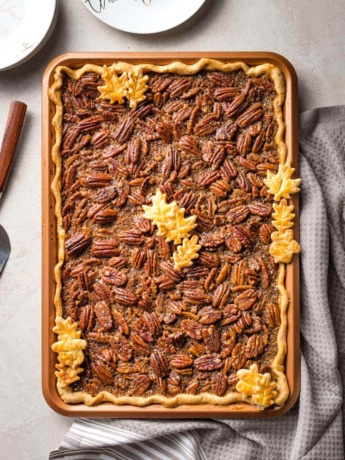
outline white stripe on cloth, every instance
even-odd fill
[[[103,436],[105,434],[100,435],[100,431],[96,430],[90,426],[88,426],[87,430],[72,426],[68,435],[70,440],[73,441],[80,446],[104,446],[123,445],[126,443],[118,443],[118,435],[115,443],[111,443],[111,439],[110,435]],[[177,451],[155,439],[149,441],[157,447],[159,445],[164,450],[169,452],[169,456],[163,455],[165,456],[158,455],[157,458],[166,458],[169,460],[185,460],[188,452],[186,448],[178,450],[182,450],[182,455]],[[173,443],[177,443],[177,439],[184,439],[184,434],[177,434],[172,439]],[[144,448],[144,444],[139,441],[136,442]],[[191,460],[195,458],[195,455],[190,455]],[[141,436],[139,437],[145,439],[145,437]],[[152,455],[155,452],[151,451]],[[124,441],[126,438],[122,437]],[[174,458],[171,457],[172,454]],[[131,434],[130,432],[126,432]]]
[[[193,430],[187,431],[183,433],[173,433],[157,438],[155,437],[151,438],[126,430],[118,428],[97,420],[76,419],[58,450],[51,452],[49,460],[107,460],[207,460],[207,459],[201,447],[198,434]]]

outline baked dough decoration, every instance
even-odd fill
[[[123,72],[121,76],[118,76],[115,70],[111,67],[103,66],[103,72],[102,77],[106,85],[97,87],[98,90],[101,94],[100,98],[102,99],[109,100],[112,105],[116,102],[120,104],[124,104],[124,96],[130,101],[130,107],[135,109],[138,103],[146,99],[145,93],[148,88],[146,84],[149,77],[146,74],[144,77],[142,71],[130,72]]]
[[[125,94],[130,103],[130,107],[135,109],[138,103],[146,99],[145,92],[149,87],[145,84],[149,78],[147,75],[143,76],[143,73],[139,71],[132,73],[128,73],[128,77],[126,82],[126,86],[127,90]]]
[[[288,229],[294,226],[293,220],[295,216],[294,212],[293,214],[294,206],[292,205],[288,206],[286,199],[282,199],[279,204],[274,203],[273,206],[274,212],[271,216],[276,220],[273,220],[272,224],[278,231],[283,232]]]
[[[275,263],[290,263],[292,259],[293,255],[299,253],[301,249],[299,244],[295,241],[293,237],[293,233],[291,229],[280,232],[273,232],[271,236],[272,242],[270,246],[269,253],[273,256]]]
[[[120,104],[124,104],[124,98],[126,94],[126,87],[127,75],[125,72],[119,77],[116,72],[112,69],[106,66],[103,66],[104,72],[102,75],[102,77],[105,82],[105,86],[101,86],[97,87],[98,91],[101,93],[100,98],[105,100],[109,100],[112,105],[116,102]]]
[[[194,235],[191,239],[185,238],[184,237],[182,245],[178,246],[176,251],[173,255],[174,263],[174,267],[176,270],[180,270],[183,268],[188,267],[192,265],[192,260],[199,257],[198,252],[202,246],[197,244],[198,240],[198,236]]]
[[[290,179],[295,170],[296,169],[291,167],[291,161],[288,161],[284,164],[279,164],[279,168],[277,174],[275,174],[270,171],[267,172],[267,178],[263,180],[265,184],[268,188],[268,193],[274,195],[274,200],[279,202],[281,198],[285,198],[290,199],[290,194],[296,193],[300,191],[299,186],[301,179]]]
[[[189,233],[198,225],[195,222],[198,216],[191,216],[187,218],[184,217],[185,208],[179,208],[175,200],[167,205],[166,200],[166,194],[162,194],[161,190],[157,188],[156,195],[152,197],[152,206],[143,205],[144,212],[144,217],[153,221],[153,222],[158,228],[157,236],[164,236],[167,242],[173,241],[176,244],[180,244],[182,239],[189,237]]]
[[[58,336],[58,341],[53,344],[52,348],[54,352],[58,353],[58,358],[59,364],[55,365],[58,370],[55,374],[63,387],[67,387],[72,383],[80,379],[79,374],[84,370],[79,366],[84,360],[84,354],[82,350],[87,346],[87,341],[80,339],[81,331],[77,330],[78,326],[77,322],[73,323],[70,317],[65,320],[61,317],[56,317],[56,326],[52,329]]]
[[[275,212],[272,216],[275,220],[272,222],[278,231],[272,233],[271,237],[272,241],[269,251],[276,263],[290,263],[294,254],[299,253],[301,249],[299,244],[294,240],[292,231],[290,228],[294,225],[292,221],[295,216],[293,212],[294,206],[292,205],[288,206],[286,199],[290,199],[292,194],[300,191],[299,186],[301,182],[301,178],[295,179],[290,179],[296,168],[291,168],[291,161],[288,161],[284,164],[280,163],[277,174],[267,171],[267,178],[263,180],[268,189],[268,193],[274,195],[274,200],[280,203],[272,205]]]
[[[237,372],[237,377],[240,379],[236,386],[237,391],[245,398],[243,399],[251,398],[260,410],[262,410],[273,404],[277,395],[277,391],[275,389],[277,385],[276,383],[271,381],[271,375],[268,373],[263,374],[259,373],[257,364],[252,364],[249,370],[242,369]]]
[[[243,62],[225,63],[211,59],[203,58],[193,64],[174,62],[162,66],[147,63],[135,65],[119,61],[109,67],[87,64],[75,70],[65,66],[57,66],[54,77],[55,81],[49,90],[49,96],[57,109],[52,121],[55,132],[56,140],[52,150],[52,156],[56,169],[51,187],[56,201],[55,210],[57,222],[58,244],[58,262],[55,267],[56,290],[54,300],[56,312],[56,326],[53,330],[58,334],[58,341],[52,347],[58,354],[59,363],[56,367],[57,387],[62,400],[67,403],[83,403],[88,406],[108,401],[118,405],[130,404],[142,407],[157,403],[167,407],[174,407],[184,404],[218,404],[223,406],[244,401],[257,405],[258,409],[263,409],[273,404],[282,406],[289,396],[289,389],[284,369],[284,363],[286,352],[287,314],[289,295],[285,287],[285,263],[279,263],[277,282],[279,293],[278,302],[281,320],[277,336],[277,353],[271,364],[271,369],[277,380],[272,383],[270,374],[259,374],[255,363],[248,369],[239,370],[237,374],[240,379],[237,390],[220,397],[209,393],[202,393],[198,395],[179,394],[171,398],[158,394],[148,397],[116,396],[104,390],[94,397],[83,391],[74,392],[69,385],[80,378],[78,374],[84,370],[79,366],[84,360],[83,350],[86,346],[86,342],[80,339],[81,332],[77,330],[77,323],[72,323],[71,317],[66,320],[62,319],[61,274],[65,256],[65,233],[62,226],[61,175],[62,164],[60,150],[62,139],[62,127],[63,107],[61,96],[64,73],[77,82],[85,73],[94,72],[103,77],[106,84],[97,88],[101,93],[100,98],[115,102],[124,103],[124,97],[129,98],[131,107],[136,107],[136,103],[145,99],[145,83],[140,75],[150,72],[163,73],[174,73],[182,75],[193,75],[202,70],[209,71],[233,72],[241,69],[247,76],[254,77],[265,75],[273,82],[277,94],[273,102],[274,112],[277,128],[274,141],[277,146],[280,166],[276,176],[269,171],[265,182],[276,202],[283,198],[290,199],[290,194],[299,191],[300,179],[291,180],[291,176],[294,171],[290,163],[286,161],[287,149],[284,139],[284,125],[282,107],[285,100],[285,83],[283,75],[279,68],[271,64],[262,64],[251,68]],[[158,208],[147,206],[145,212],[152,220],[159,216],[168,214],[169,204],[159,196],[160,191],[157,191]],[[291,245],[292,230],[286,229],[290,244],[284,240],[284,232],[273,232],[273,248],[279,248],[278,241],[284,241],[285,246]],[[189,236],[188,232],[176,241],[180,241]],[[64,354],[70,353],[71,360]],[[292,217],[292,210],[289,206]]]

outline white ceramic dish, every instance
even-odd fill
[[[41,49],[49,37],[56,23],[58,6],[57,0],[0,0],[0,70],[6,70],[16,66],[28,60]]]
[[[168,30],[184,22],[196,13],[200,8],[204,4],[205,0],[81,0],[88,10],[105,23],[117,29],[131,33],[144,34],[156,33]]]

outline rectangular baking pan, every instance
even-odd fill
[[[109,65],[116,61],[120,60],[135,64],[147,62],[162,65],[175,61],[180,61],[191,64],[202,58],[211,58],[226,62],[242,61],[251,66],[255,66],[264,63],[270,63],[280,68],[286,79],[286,100],[283,108],[285,127],[285,140],[288,150],[287,159],[291,160],[298,176],[298,110],[297,77],[293,66],[283,57],[275,53],[263,52],[212,52],[118,53],[103,52],[105,53],[70,53],[59,56],[48,65],[43,76],[42,99],[42,254],[42,386],[44,397],[51,408],[60,414],[73,417],[157,418],[265,418],[279,416],[287,412],[295,403],[299,395],[300,381],[299,301],[299,256],[295,255],[291,264],[286,266],[286,287],[290,296],[290,304],[288,310],[287,352],[285,364],[290,395],[283,408],[275,407],[261,411],[246,403],[238,403],[226,406],[208,405],[183,405],[172,409],[156,404],[145,407],[138,407],[129,405],[117,406],[111,403],[104,403],[91,407],[81,404],[74,405],[64,403],[57,392],[55,372],[56,355],[50,348],[56,339],[52,330],[55,322],[55,312],[53,299],[55,290],[54,271],[57,255],[56,223],[54,213],[54,198],[50,188],[55,169],[51,156],[51,149],[55,141],[55,135],[51,123],[55,110],[54,104],[49,100],[48,89],[53,82],[55,68],[60,65],[77,68],[89,63],[100,65]],[[296,214],[294,233],[297,242],[299,237],[299,202],[297,194],[292,196]]]

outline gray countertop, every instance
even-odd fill
[[[161,34],[141,36],[120,32],[100,22],[87,11],[80,0],[60,0],[60,13],[55,30],[44,48],[26,64],[0,74],[0,139],[3,134],[10,100],[21,100],[28,104],[28,111],[10,182],[1,201],[0,221],[10,236],[12,253],[0,280],[0,393],[1,397],[0,430],[0,459],[46,459],[50,450],[57,448],[73,420],[54,413],[44,401],[41,390],[41,326],[40,321],[41,297],[41,78],[46,65],[60,53],[75,51],[271,51],[282,54],[295,66],[299,79],[300,112],[318,107],[345,103],[345,8],[342,0],[219,0],[208,0],[199,12],[186,23],[173,30]]]

